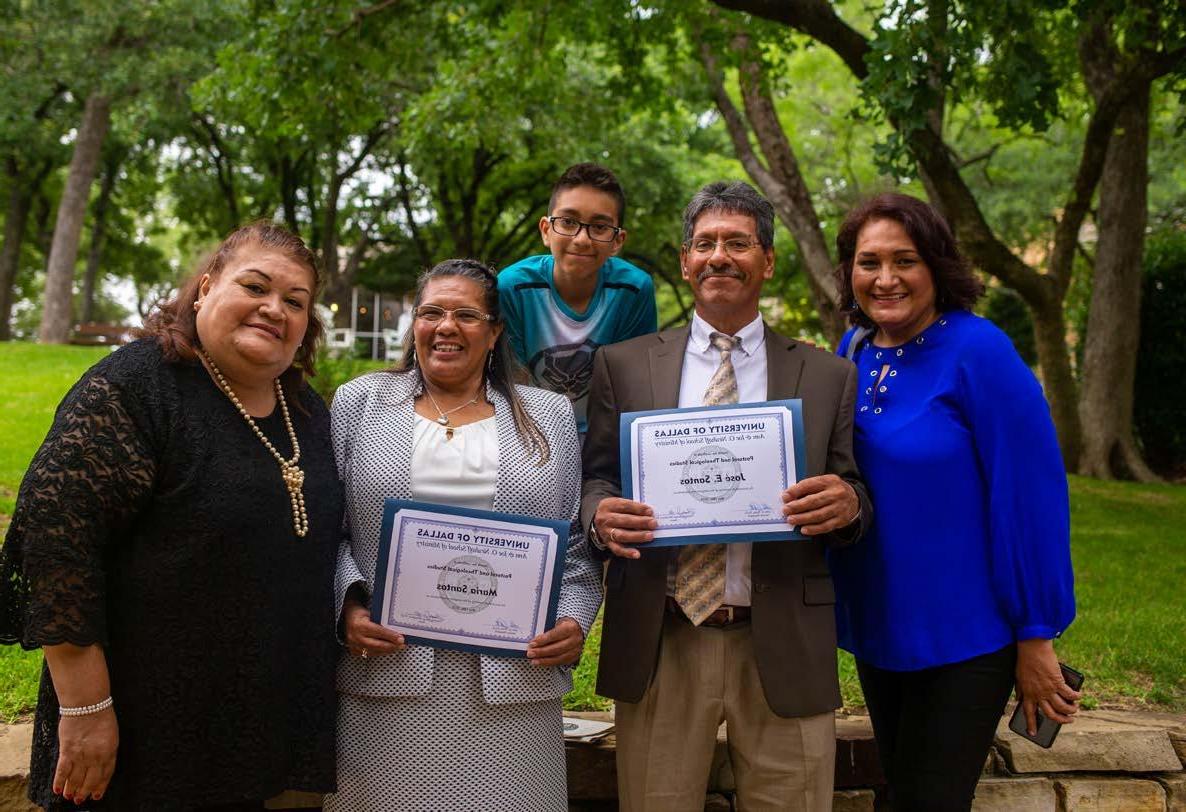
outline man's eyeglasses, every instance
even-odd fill
[[[734,257],[744,256],[759,244],[749,239],[735,238],[719,241],[702,238],[690,241],[687,245],[688,250],[694,255],[706,257],[712,254],[718,245],[722,245],[727,255]]]
[[[431,324],[441,323],[448,315],[452,315],[457,324],[463,326],[475,326],[487,321],[494,321],[494,316],[488,314],[472,308],[445,309],[434,305],[421,305],[415,309],[415,318]]]
[[[604,223],[586,223],[566,216],[548,216],[548,221],[552,229],[561,236],[576,237],[583,227],[591,240],[601,242],[612,242],[621,231],[619,227]]]

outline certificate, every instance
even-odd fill
[[[528,641],[553,626],[570,523],[389,498],[385,503],[372,604],[372,620],[404,635],[408,642],[510,657],[525,657]]]
[[[789,527],[782,512],[782,492],[800,479],[805,468],[805,446],[800,399],[746,404],[625,413],[620,417],[622,490],[628,498],[651,505],[658,523],[651,546],[803,539],[797,528]]]

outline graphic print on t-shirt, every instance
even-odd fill
[[[532,376],[550,390],[563,393],[573,402],[583,401],[587,397],[593,368],[593,354],[600,345],[589,338],[581,342],[545,347],[531,358],[528,366]]]

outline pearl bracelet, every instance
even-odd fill
[[[95,714],[113,706],[113,698],[110,696],[95,704],[78,707],[59,707],[60,716],[81,716]]]

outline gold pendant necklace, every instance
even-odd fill
[[[203,348],[199,350],[220,387],[252,429],[258,438],[276,460],[280,467],[282,476],[289,494],[293,517],[294,531],[298,537],[304,538],[308,531],[308,521],[303,493],[304,471],[296,465],[300,458],[300,448],[285,400],[282,387],[278,378],[273,380],[276,396],[281,408],[284,423],[294,451],[293,457],[289,460],[285,460],[263,433],[236,395],[217,366]]]
[[[442,410],[433,396],[427,385],[424,385],[424,391],[428,396],[433,406],[438,412],[439,416],[435,420],[439,425],[446,427],[446,441],[453,439],[454,429],[450,424],[448,415],[477,403],[482,392],[482,388],[480,385],[478,391],[472,399],[458,406],[448,410]]]

